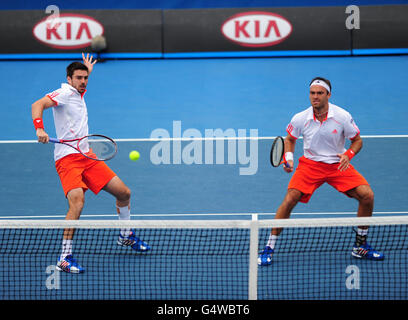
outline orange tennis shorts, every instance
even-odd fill
[[[66,156],[56,161],[55,166],[61,181],[65,196],[67,196],[68,192],[76,188],[81,188],[85,191],[89,189],[96,194],[116,175],[103,161],[97,161],[89,159],[80,154],[75,153]]]
[[[343,171],[338,170],[339,163],[329,164],[308,159],[303,156],[299,159],[299,164],[288,185],[288,189],[296,189],[302,192],[303,195],[300,201],[304,203],[307,203],[316,189],[326,182],[340,192],[345,193],[349,190],[361,185],[369,185],[365,178],[350,164],[349,168],[347,170]]]

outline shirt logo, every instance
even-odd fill
[[[289,124],[287,128],[288,133],[292,133],[292,132],[294,128],[292,124]]]
[[[55,91],[51,93],[48,95],[51,99],[52,99],[59,95],[59,92]]]
[[[337,134],[338,133],[336,129],[335,128],[332,132],[332,134]]]

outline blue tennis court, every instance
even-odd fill
[[[106,134],[118,140],[119,154],[108,164],[132,190],[131,208],[133,219],[147,220],[202,219],[216,220],[251,219],[251,214],[258,214],[260,219],[271,219],[283,198],[290,175],[269,165],[269,152],[272,137],[285,134],[285,129],[292,116],[309,106],[307,85],[314,76],[322,76],[331,80],[333,87],[331,102],[349,110],[359,127],[364,141],[363,151],[353,159],[353,164],[367,178],[375,193],[375,216],[408,215],[407,180],[408,169],[405,153],[408,149],[407,118],[407,55],[381,57],[360,57],[175,60],[115,60],[97,64],[90,78],[86,99],[88,107],[90,132]],[[67,205],[54,165],[52,145],[37,144],[31,118],[31,103],[57,88],[65,81],[65,68],[69,61],[0,61],[0,69],[5,76],[0,81],[0,98],[3,102],[3,128],[0,141],[1,163],[0,219],[64,219]],[[200,266],[208,267],[212,276],[180,285],[180,294],[175,299],[202,299],[221,282],[228,288],[230,296],[216,299],[246,299],[247,292],[240,287],[246,285],[248,265],[248,257],[243,244],[236,256],[199,256]],[[308,205],[298,204],[292,218],[355,217],[357,203],[324,184],[314,195]],[[167,242],[161,239],[156,246],[162,248],[151,256],[141,254],[134,267],[151,267],[152,272],[163,274],[163,270],[176,276],[167,281],[163,278],[150,278],[141,285],[156,289],[181,283],[170,257],[164,262],[160,259]],[[114,198],[103,192],[96,196],[88,191],[81,219],[117,220]],[[169,134],[170,164],[154,164],[151,157],[159,142],[154,136],[158,132]],[[240,133],[242,138],[223,141],[223,154],[219,154],[215,141],[209,146],[204,134],[209,129]],[[44,291],[45,297],[63,298],[70,286],[81,287],[73,275],[62,274],[66,291]],[[60,242],[41,256],[43,267],[38,277],[45,278],[44,267],[55,262]],[[271,274],[279,268],[288,270],[290,264],[283,253],[280,261],[271,268],[259,270],[261,279],[270,279]],[[332,257],[327,257],[329,270],[342,270],[333,280],[344,282],[344,268],[350,261],[333,262]],[[55,135],[51,113],[49,109],[43,117],[49,135]],[[385,268],[392,275],[401,265],[391,263],[396,261],[392,252]],[[91,258],[94,252],[83,252],[83,261],[92,269],[98,265]],[[175,125],[184,137],[194,133],[196,141],[182,141],[173,133]],[[128,155],[131,150],[138,150],[142,157],[136,162],[129,161]],[[102,274],[93,284],[96,292],[105,285]],[[196,257],[186,254],[178,262],[190,265]],[[260,294],[261,299],[275,298],[266,286]],[[130,283],[139,283],[145,274],[132,273]],[[125,265],[134,257],[114,252]],[[237,267],[236,273],[228,274],[228,264],[233,259]],[[302,140],[298,141],[295,158],[302,154]],[[174,163],[177,147],[181,153],[181,164]],[[296,292],[289,292],[278,299],[296,298]],[[251,167],[251,174],[240,176],[240,170]],[[267,229],[261,233],[260,246],[266,241]],[[136,299],[146,292],[136,285]],[[228,278],[239,279],[233,286],[227,286]],[[318,289],[309,286],[311,299]],[[245,150],[247,157],[239,158],[239,150]],[[206,155],[212,156],[213,164],[206,163]],[[332,296],[333,292],[323,292],[323,298]],[[327,272],[324,266],[312,272]],[[201,154],[192,154],[191,150],[201,150]],[[380,282],[384,285],[390,278],[383,278]],[[224,163],[215,163],[218,155]],[[251,136],[251,129],[256,130],[257,136]],[[26,283],[28,293],[31,289],[31,283]],[[363,269],[369,262],[365,261],[360,265]],[[13,288],[8,288],[8,293],[13,296]],[[251,152],[258,157],[250,158]],[[229,149],[229,143],[236,148]]]
[[[271,140],[267,138],[285,134],[285,129],[292,116],[309,105],[307,87],[309,80],[318,74],[332,80],[333,88],[331,102],[350,110],[364,137],[363,151],[352,161],[371,184],[376,196],[375,213],[407,213],[407,162],[404,152],[408,146],[406,121],[408,114],[406,103],[408,94],[404,87],[408,77],[405,71],[408,61],[406,56],[384,57],[302,58],[110,61],[96,65],[89,82],[86,98],[89,111],[90,132],[106,134],[119,140],[119,155],[108,163],[132,190],[132,212],[137,218],[157,215],[194,214],[274,213],[282,198],[290,175],[270,166],[268,156]],[[66,203],[53,162],[53,145],[41,145],[24,140],[35,140],[30,111],[32,102],[60,86],[65,80],[65,67],[69,61],[18,61],[0,63],[1,72],[10,76],[2,79],[0,97],[4,103],[4,128],[1,138],[2,162],[0,173],[2,180],[0,217],[36,218],[34,217],[62,218],[67,210]],[[170,139],[174,138],[173,123],[179,122],[181,135],[192,128],[204,138],[206,129],[232,129],[237,136],[240,129],[249,138],[251,129],[257,129],[258,160],[245,163],[236,158],[235,165],[228,161],[228,146],[225,140],[223,164],[216,164],[214,151],[212,164],[205,164],[205,140],[195,142],[201,150],[202,164],[175,164],[172,157],[169,164],[152,164],[150,152],[158,142],[149,138],[156,129],[166,129]],[[295,213],[354,213],[357,204],[328,186],[323,186],[316,193],[309,204],[297,206]],[[103,192],[97,196],[88,191],[82,218],[115,218],[114,200]],[[49,109],[43,117],[49,134],[54,136],[52,113]],[[135,163],[128,160],[128,153],[134,149],[141,151],[141,159]],[[240,169],[252,165],[250,175],[240,175]],[[302,155],[301,141],[299,141],[295,156]],[[191,142],[183,141],[180,148],[182,152]],[[169,148],[173,152],[176,141],[170,141]],[[246,143],[247,156],[251,148],[249,139]],[[227,216],[212,216],[219,219]]]

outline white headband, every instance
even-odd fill
[[[324,87],[329,93],[331,92],[330,88],[327,84],[327,83],[321,80],[315,80],[311,83],[310,87],[314,85],[318,85]]]

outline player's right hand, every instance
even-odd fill
[[[49,138],[48,134],[43,130],[45,129],[39,128],[36,130],[36,134],[38,138],[38,142],[43,143],[47,143],[49,142]]]
[[[293,160],[288,160],[287,162],[283,164],[283,168],[285,172],[290,173],[292,172],[294,168],[294,164]]]

